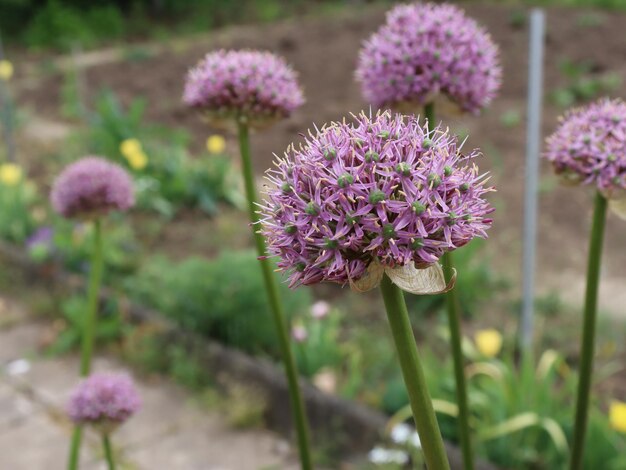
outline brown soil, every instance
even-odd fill
[[[138,95],[149,98],[148,118],[158,122],[187,128],[193,133],[195,148],[202,148],[205,137],[212,131],[182,105],[180,99],[185,72],[211,49],[249,47],[272,50],[286,57],[299,72],[308,101],[293,117],[254,137],[255,166],[259,173],[269,166],[274,152],[280,153],[313,123],[322,123],[368,107],[361,97],[353,75],[358,50],[362,41],[382,23],[385,11],[379,7],[346,9],[332,16],[299,18],[273,25],[234,27],[188,43],[187,47],[170,47],[166,43],[157,57],[141,61],[126,61],[93,66],[85,71],[87,87],[92,94],[104,87],[112,89],[127,102]],[[481,166],[493,171],[493,180],[499,192],[492,198],[497,207],[489,251],[497,267],[509,277],[518,278],[520,269],[524,154],[524,122],[507,129],[500,118],[507,111],[517,111],[524,117],[527,69],[527,33],[525,27],[514,27],[509,20],[515,7],[493,4],[463,4],[468,13],[486,26],[501,47],[504,75],[502,91],[491,107],[479,117],[440,116],[451,128],[470,132],[469,146],[481,147],[486,156]],[[538,267],[540,291],[559,288],[568,302],[578,304],[581,298],[588,229],[591,209],[590,194],[584,190],[556,187],[548,167],[543,167],[544,185],[554,188],[541,193]],[[546,135],[555,128],[558,116],[563,110],[550,103],[548,93],[566,84],[566,79],[559,70],[560,60],[591,61],[595,72],[611,71],[619,74],[624,81],[614,95],[626,95],[626,43],[620,33],[626,23],[626,15],[593,12],[598,21],[596,26],[581,26],[581,10],[549,9],[545,77],[546,95],[542,132]],[[626,224],[611,216],[608,226],[604,275],[606,281],[605,306],[626,316],[624,284],[626,280]],[[24,91],[20,99],[46,118],[58,118],[60,76],[48,76]]]

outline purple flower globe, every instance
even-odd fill
[[[544,155],[552,164],[556,173],[562,176],[565,181],[573,183],[594,186],[608,198],[624,197],[626,189],[626,103],[620,100],[603,99],[586,107],[571,110],[561,119],[559,127],[547,140],[547,149]]]
[[[297,75],[284,59],[272,53],[249,50],[234,51],[220,50],[206,55],[197,66],[189,70],[184,91],[183,100],[188,106],[201,110],[212,124],[230,123],[233,119],[243,120],[252,127],[265,127],[278,120],[287,117],[304,102],[303,94],[297,80]]]
[[[108,434],[113,431],[130,417],[137,412],[141,405],[141,400],[130,376],[122,373],[94,373],[80,383],[73,391],[68,402],[67,411],[72,421],[80,425],[93,425],[101,432]]]
[[[462,155],[456,137],[439,128],[430,131],[420,125],[417,117],[384,112],[373,117],[361,113],[354,123],[334,122],[311,135],[298,150],[292,145],[267,176],[273,187],[268,189],[266,201],[261,207],[263,229],[270,253],[279,257],[278,267],[289,273],[291,286],[327,281],[354,286],[359,279],[371,277],[373,270],[409,266],[413,269],[425,269],[436,263],[444,253],[465,245],[476,236],[484,237],[493,220],[486,217],[494,208],[482,197],[493,188],[486,186],[486,174],[480,174],[472,160],[480,154],[476,150]],[[369,290],[383,274],[377,273],[371,286],[355,290]]]
[[[83,158],[67,166],[54,182],[50,196],[51,202],[55,211],[67,218],[90,219],[105,215],[111,211],[124,211],[133,206],[135,201],[132,179],[123,168],[100,157],[91,157]]]
[[[387,13],[386,23],[366,41],[359,55],[356,78],[361,85],[363,97],[369,102],[380,107],[394,107],[410,112],[444,95],[464,111],[476,114],[492,100],[501,83],[501,69],[498,56],[498,49],[487,32],[459,8],[450,4],[414,3],[395,7]]]

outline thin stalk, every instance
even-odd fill
[[[589,247],[583,324],[581,350],[581,360],[578,386],[574,433],[574,440],[572,446],[572,457],[570,465],[570,470],[579,470],[583,468],[583,457],[592,379],[597,308],[597,303],[604,233],[606,217],[607,201],[598,191],[595,196],[594,209]]]
[[[427,467],[431,470],[446,470],[450,468],[438,424],[427,387],[425,379],[402,291],[392,283],[388,276],[384,274],[380,287],[399,360],[404,380],[408,393],[415,423],[420,439]]]
[[[462,350],[462,340],[460,320],[460,305],[456,290],[455,287],[446,293],[446,303],[451,346],[454,368],[456,387],[456,397],[459,410],[458,421],[458,431],[460,439],[464,466],[464,470],[473,470],[474,462],[470,428],[469,423],[469,409],[467,393],[467,387],[464,369],[464,360]],[[446,281],[452,279],[454,268],[452,254],[448,252],[443,255],[443,268]],[[431,130],[435,128],[435,114],[434,103],[430,103],[425,106],[424,111],[425,116],[428,120],[428,125]]]
[[[102,228],[100,219],[94,220],[94,234],[92,258],[88,291],[87,309],[85,320],[83,325],[81,351],[80,374],[83,377],[89,375],[96,329],[98,300],[103,270],[103,257]],[[78,464],[79,452],[82,439],[82,426],[76,425],[73,432],[68,463],[68,470],[76,470]]]
[[[446,293],[446,300],[450,338],[454,367],[456,386],[456,395],[459,412],[458,419],[458,427],[465,470],[472,470],[474,467],[472,445],[469,424],[469,408],[468,404],[466,379],[464,369],[464,362],[462,350],[462,340],[460,320],[460,312],[458,296],[456,294],[456,289],[452,289]],[[445,277],[448,282],[453,277],[453,261],[451,252],[448,252],[443,255],[443,268]]]
[[[276,283],[271,262],[266,256],[265,240],[258,228],[259,217],[255,203],[257,194],[254,182],[254,175],[250,156],[249,129],[247,124],[239,122],[238,127],[239,141],[242,160],[242,168],[248,204],[249,217],[264,280],[266,292],[277,331],[280,348],[287,378],[292,412],[296,427],[301,466],[303,470],[312,470],[312,465],[309,447],[308,424],[298,380],[297,370],[290,345],[289,334]]]
[[[102,440],[104,452],[108,467],[108,470],[115,470],[115,463],[109,436],[107,434],[103,434]]]

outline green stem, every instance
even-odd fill
[[[607,207],[607,201],[598,191],[595,196],[594,210],[589,247],[582,338],[580,367],[573,443],[570,470],[579,470],[583,468],[583,457],[592,379],[595,332],[597,312],[597,303],[603,242]]]
[[[102,232],[101,221],[97,218],[94,222],[94,241],[88,293],[87,314],[85,320],[82,338],[80,373],[81,376],[87,376],[90,372],[96,329],[99,294],[103,271],[103,255]]]
[[[113,455],[112,448],[108,434],[104,434],[102,438],[104,452],[105,456],[108,466],[108,470],[115,470],[115,464]]]
[[[90,373],[92,355],[96,329],[98,301],[103,269],[103,258],[102,229],[100,219],[94,220],[94,234],[92,258],[88,291],[87,310],[82,335],[80,371],[81,376],[86,376]],[[68,470],[76,470],[78,463],[80,447],[82,439],[82,427],[77,425],[74,429],[70,449],[70,454],[68,464]]]
[[[259,218],[255,201],[257,195],[254,182],[254,175],[250,155],[249,130],[246,123],[238,122],[238,129],[240,149],[242,158],[242,168],[248,204],[250,222],[261,267],[267,295],[270,305],[278,335],[279,344],[286,373],[293,416],[296,427],[301,466],[302,470],[312,470],[312,465],[309,447],[308,424],[304,406],[298,381],[298,375],[289,340],[289,334],[276,283],[271,261],[266,258],[265,240],[258,227]]]
[[[458,430],[460,437],[464,466],[464,470],[472,470],[474,467],[472,445],[469,424],[469,410],[467,394],[467,388],[464,367],[464,362],[462,350],[462,337],[461,333],[459,299],[454,288],[446,293],[446,299],[450,338],[454,367],[456,386],[457,401],[459,410],[458,423]],[[451,252],[446,252],[443,256],[443,268],[446,280],[449,281],[452,277],[454,272],[454,268],[452,256]]]
[[[79,451],[82,439],[82,426],[75,426],[73,431],[70,449],[70,454],[68,462],[68,470],[76,470],[78,465]]]
[[[464,369],[464,361],[462,351],[462,343],[459,301],[455,288],[446,293],[446,299],[450,338],[454,367],[457,402],[459,408],[458,427],[465,470],[470,470],[474,469],[474,463],[470,429],[469,424],[469,410],[467,394],[467,387]],[[446,280],[449,282],[455,272],[451,252],[446,252],[443,257],[443,268]],[[431,131],[435,126],[435,112],[434,103],[425,104],[424,111],[425,117],[428,121],[428,126]]]
[[[416,426],[420,439],[427,467],[432,470],[446,470],[450,468],[429,392],[426,383],[402,291],[393,283],[385,274],[380,284],[380,288],[384,301],[405,384],[408,392],[412,411]]]

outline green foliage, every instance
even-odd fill
[[[24,40],[27,45],[34,48],[47,48],[51,47],[64,50],[68,50],[78,45],[89,47],[93,46],[105,39],[109,40],[119,38],[124,32],[124,21],[121,13],[114,5],[92,6],[83,12],[58,0],[49,0],[45,6],[39,9],[24,33]]]
[[[593,73],[593,65],[588,62],[574,62],[565,58],[560,64],[560,70],[566,81],[565,85],[553,91],[551,95],[553,102],[558,105],[564,107],[569,107],[575,104],[587,101],[592,100],[619,87],[621,83],[621,79],[618,74],[609,72],[600,74]]]
[[[123,214],[112,214],[104,224],[103,251],[105,270],[104,268],[105,284],[110,284],[121,274],[127,274],[135,271],[138,261],[139,249],[135,240],[131,227],[123,222],[124,218]],[[54,236],[54,250],[63,262],[65,268],[75,272],[85,272],[88,268],[91,259],[93,246],[93,225],[86,223],[78,223],[56,216],[53,220]]]
[[[462,248],[454,251],[453,256],[454,264],[457,271],[457,282],[455,288],[464,315],[476,314],[483,302],[493,297],[494,293],[505,288],[508,284],[505,280],[498,278],[492,269],[490,261],[483,251],[484,240],[477,239]],[[445,295],[417,296],[407,294],[405,297],[410,314],[416,311],[418,316],[440,310],[445,307]]]
[[[161,257],[152,258],[140,270],[135,278],[127,280],[127,291],[134,300],[158,310],[184,327],[249,352],[265,352],[277,357],[279,352],[273,320],[265,296],[264,284],[256,256],[252,251],[232,252],[226,251],[212,261],[192,257],[181,263],[174,264]],[[305,310],[310,304],[309,292],[303,289],[290,291],[284,283],[280,283],[281,296],[287,314],[292,315]]]
[[[25,241],[35,228],[35,222],[32,217],[31,210],[38,196],[37,195],[36,187],[30,182],[22,180],[15,185],[7,185],[0,182],[0,237],[11,242],[19,244]]]
[[[200,158],[191,158],[185,148],[189,139],[186,132],[171,128],[147,123],[145,117],[145,100],[136,98],[125,108],[111,91],[105,91],[97,97],[93,113],[88,118],[88,130],[79,134],[82,145],[87,152],[105,156],[128,168],[135,176],[137,205],[141,209],[155,211],[166,217],[173,217],[180,207],[199,208],[209,215],[216,215],[220,201],[241,207],[242,202],[239,179],[232,166],[231,159],[225,155],[205,155]],[[121,143],[128,139],[137,139],[147,159],[146,168],[133,168],[130,161],[121,153]]]
[[[342,362],[343,352],[340,347],[340,329],[343,315],[339,310],[332,308],[326,317],[320,318],[314,318],[311,314],[294,316],[291,323],[303,328],[307,332],[305,341],[293,341],[293,349],[299,372],[304,376],[311,377],[324,368],[337,368]]]
[[[63,354],[75,349],[80,346],[82,332],[87,310],[87,301],[84,295],[75,295],[64,300],[61,306],[61,310],[64,326],[48,350],[50,354]],[[125,327],[120,315],[119,309],[116,300],[108,299],[105,302],[101,303],[98,315],[98,321],[95,340],[97,342],[104,343],[118,340],[121,336]]]

